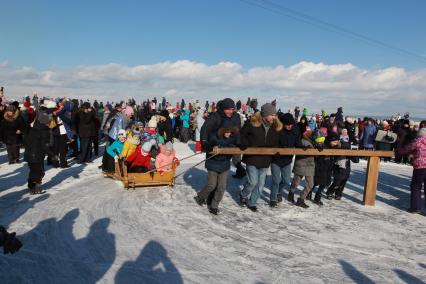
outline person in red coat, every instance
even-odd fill
[[[128,172],[137,173],[143,173],[147,172],[151,170],[151,155],[150,153],[152,146],[151,142],[145,142],[142,146],[138,146],[136,149],[134,153],[133,153],[128,157],[126,161],[128,164]]]

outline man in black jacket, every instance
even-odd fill
[[[279,136],[282,129],[282,124],[276,115],[276,109],[271,103],[267,103],[261,106],[261,112],[256,112],[251,118],[250,122],[245,124],[241,131],[241,151],[249,147],[278,147]],[[243,155],[243,161],[246,165],[247,171],[247,182],[240,196],[240,202],[242,206],[247,205],[249,209],[256,213],[257,210],[256,203],[263,189],[265,183],[267,172],[272,160],[272,156],[264,155]]]
[[[96,135],[95,114],[90,107],[90,103],[85,102],[81,111],[76,115],[75,122],[78,126],[78,133],[80,140],[80,154],[78,157],[78,163],[82,164],[89,161],[90,151],[91,151],[92,137]]]
[[[272,181],[272,185],[270,199],[270,207],[276,207],[278,202],[282,202],[284,190],[290,191],[291,177],[291,166],[294,155],[277,155],[273,157],[271,167]],[[301,147],[301,135],[293,117],[289,112],[284,114],[280,114],[279,118],[283,125],[283,130],[280,134],[279,139],[279,143],[278,147],[287,148],[296,148]]]
[[[29,169],[28,180],[28,188],[31,194],[40,194],[44,192],[36,186],[40,185],[45,174],[44,165],[44,158],[51,148],[50,131],[49,126],[52,118],[51,115],[47,114],[44,109],[38,110],[36,118],[33,125],[25,139],[25,150],[24,157],[28,164]],[[51,153],[52,157],[53,153]]]

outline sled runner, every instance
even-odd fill
[[[114,179],[122,181],[124,188],[128,189],[131,188],[135,189],[137,187],[160,186],[173,186],[175,182],[175,178],[177,163],[174,162],[172,165],[172,170],[168,172],[161,173],[156,171],[152,171],[145,173],[130,173],[127,171],[127,167],[124,161],[115,161],[115,172],[106,175]]]

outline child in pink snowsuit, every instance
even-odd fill
[[[172,170],[172,165],[173,161],[176,161],[179,165],[179,162],[176,156],[175,150],[173,149],[173,145],[171,142],[167,142],[165,145],[160,145],[160,152],[157,156],[155,162],[155,167],[157,171],[161,174]]]

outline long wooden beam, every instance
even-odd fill
[[[254,147],[248,148],[243,151],[238,148],[224,148],[214,147],[211,153],[216,154],[234,155],[237,154],[262,155],[274,155],[278,154],[283,155],[313,155],[318,156],[322,155],[327,156],[348,156],[371,157],[394,157],[394,151],[363,150],[336,149],[325,149],[322,151],[315,149],[306,149],[306,150],[299,148],[268,148]]]

